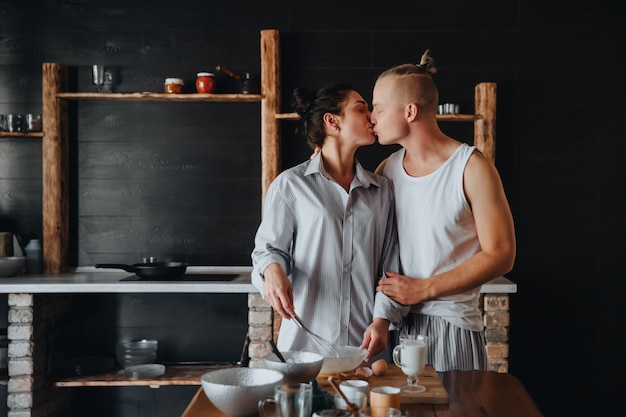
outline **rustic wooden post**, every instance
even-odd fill
[[[263,96],[261,104],[261,143],[262,173],[261,177],[262,187],[262,207],[269,185],[279,173],[280,167],[280,147],[279,124],[276,116],[280,109],[280,77],[279,34],[277,30],[261,30],[261,92]]]
[[[63,65],[52,63],[43,63],[42,70],[42,122],[43,126],[42,155],[43,171],[42,175],[43,185],[43,229],[42,233],[44,266],[44,273],[60,273],[67,271],[69,258],[69,193],[68,189],[69,173],[67,102],[58,98],[56,93],[63,92],[67,87],[67,68]]]
[[[279,34],[278,30],[261,30],[261,92],[263,96],[261,104],[261,131],[262,183],[262,211],[268,187],[278,174],[280,169],[280,139],[279,124],[276,116],[280,109],[280,52]],[[281,322],[281,316],[274,310],[273,315],[273,337],[276,341]]]
[[[475,85],[475,115],[480,116],[474,120],[474,145],[493,163],[495,163],[495,134],[496,112],[496,83],[486,82]]]

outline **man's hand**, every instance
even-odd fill
[[[379,280],[376,290],[381,292],[395,301],[404,305],[412,305],[421,302],[430,298],[430,281],[427,279],[414,279],[410,277],[391,272],[386,272],[387,278]]]

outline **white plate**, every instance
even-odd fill
[[[144,364],[140,365],[136,365],[125,368],[124,372],[126,377],[135,379],[152,378],[160,376],[164,374],[165,370],[165,366],[160,364]]]

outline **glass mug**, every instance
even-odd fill
[[[400,337],[400,344],[394,347],[392,354],[393,359],[396,366],[400,367],[402,371],[407,377],[407,384],[402,387],[402,391],[413,393],[423,392],[427,389],[422,385],[418,385],[418,374],[424,371],[427,352],[427,337],[423,335],[417,335],[406,335]]]
[[[281,384],[276,386],[274,398],[268,398],[260,400],[258,404],[258,410],[261,417],[311,417],[312,411],[312,389],[311,385],[303,383],[296,383],[292,384]],[[266,411],[266,405],[273,404],[277,414],[271,414]]]

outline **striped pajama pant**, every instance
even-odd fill
[[[432,364],[437,372],[443,372],[451,370],[488,370],[488,365],[484,333],[466,330],[453,325],[441,317],[409,313],[403,320],[402,327],[396,332],[396,340],[389,340],[391,346],[397,345],[401,336],[407,334],[421,334],[428,337],[427,356],[426,364]]]

